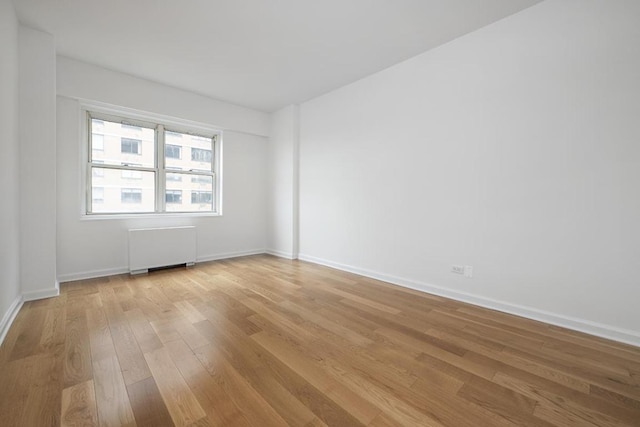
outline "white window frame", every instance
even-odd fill
[[[83,157],[83,174],[81,194],[81,219],[100,219],[157,216],[222,216],[222,155],[223,135],[222,130],[197,122],[177,119],[166,116],[98,103],[84,102],[81,106],[81,114],[83,129],[81,141]],[[92,166],[110,169],[145,171],[155,172],[155,196],[156,204],[154,212],[91,213]],[[155,129],[155,167],[131,167],[127,165],[112,165],[101,163],[91,163],[91,139],[92,135],[91,126],[91,119],[103,120]],[[177,172],[189,176],[200,175],[211,176],[212,181],[213,201],[212,211],[198,212],[166,212],[166,172],[171,173]],[[179,171],[165,168],[165,146],[164,135],[165,131],[194,135],[208,138],[212,138],[212,153],[213,159],[211,172],[195,171]]]

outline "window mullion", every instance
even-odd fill
[[[164,125],[158,125],[156,129],[157,151],[156,165],[157,193],[156,199],[157,201],[157,205],[156,210],[159,212],[166,212],[166,177],[165,150]]]
[[[85,190],[85,197],[86,209],[87,213],[92,213],[92,199],[93,187],[92,189],[93,183],[93,168],[90,162],[86,168],[86,180],[87,184]]]
[[[85,117],[86,121],[86,136],[89,140],[89,144],[86,150],[86,157],[87,161],[85,173],[85,205],[87,213],[92,213],[92,189],[93,183],[92,170],[91,163],[93,162],[92,153],[93,141],[91,119],[91,117],[88,113]]]

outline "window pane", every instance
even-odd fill
[[[92,193],[92,204],[91,209],[93,213],[122,213],[153,212],[155,209],[155,173],[144,171],[126,171],[115,169],[93,167],[93,172],[102,175],[99,179],[99,184],[102,189],[101,201],[97,201],[95,195]],[[138,173],[140,177],[132,181],[130,178],[123,177],[124,172]],[[98,182],[95,178],[93,183],[95,186]]]
[[[214,199],[213,186],[213,180],[211,176],[204,176],[191,174],[167,173],[166,178],[167,199],[166,210],[169,212],[209,212],[213,211],[213,203]],[[180,192],[180,199],[179,203],[174,197],[169,203],[169,193],[178,194],[173,192]]]
[[[91,162],[101,161],[106,164],[119,165],[129,165],[136,164],[146,167],[153,168],[155,164],[155,129],[128,125],[124,125],[120,123],[103,120],[92,119],[91,122],[92,141]]]
[[[212,138],[197,136],[184,133],[165,131],[165,163],[168,169],[188,171],[198,170],[212,172],[213,160],[213,142]]]

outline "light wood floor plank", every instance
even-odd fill
[[[24,402],[21,418],[21,423],[26,426],[45,425],[58,425],[60,421],[61,395],[59,391],[62,386],[62,352],[58,355],[44,354],[31,357],[33,364],[25,373],[28,383],[33,384]]]
[[[149,377],[133,384],[127,385],[127,390],[135,420],[138,427],[174,427],[172,419],[155,382],[153,378]]]
[[[216,426],[225,426],[229,425],[244,426],[250,425],[242,413],[226,393],[223,386],[213,381],[211,376],[193,352],[183,340],[176,340],[167,344],[167,348],[171,357],[185,380],[193,392],[198,401],[207,414],[209,424]]]
[[[61,427],[85,427],[94,426],[98,425],[96,402],[93,379],[64,389],[62,393]]]
[[[127,391],[121,372],[117,357],[111,356],[93,362],[94,385],[97,405],[98,419],[99,425],[104,427],[129,426],[136,426]]]
[[[144,356],[155,379],[161,394],[175,425],[180,427],[189,425],[206,416],[205,412],[200,405],[189,387],[171,359],[166,348],[161,348],[148,353]]]
[[[216,347],[210,345],[196,349],[196,355],[216,382],[223,387],[226,393],[240,410],[251,425],[277,426],[284,426],[288,425],[286,422],[253,387],[251,387],[250,383],[239,374]]]
[[[83,313],[74,318],[67,320],[65,327],[64,356],[64,387],[68,387],[88,380],[92,378],[91,356],[88,325],[86,315]]]

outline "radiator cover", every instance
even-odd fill
[[[182,264],[192,265],[196,262],[197,251],[196,228],[192,226],[178,227],[135,229],[129,229],[129,269],[131,274],[146,273],[147,269]]]

